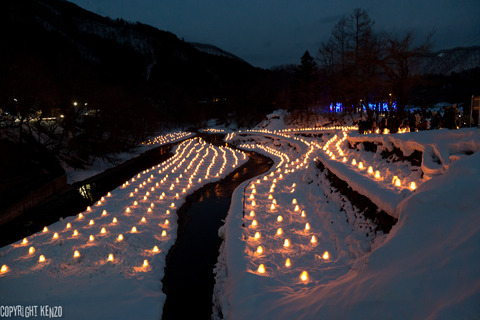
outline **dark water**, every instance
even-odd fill
[[[254,153],[249,153],[250,159],[246,164],[219,182],[210,184],[197,191],[186,199],[186,203],[177,212],[179,219],[179,226],[177,240],[175,244],[168,253],[163,284],[163,290],[167,296],[162,319],[211,319],[212,309],[212,299],[214,283],[213,267],[216,263],[222,239],[218,237],[218,229],[224,224],[222,220],[226,218],[230,206],[232,193],[237,186],[244,181],[252,178],[269,170],[273,163],[270,159]]]

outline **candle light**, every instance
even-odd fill
[[[410,184],[410,188],[412,191],[416,189],[416,185],[415,182],[412,181]]]
[[[45,226],[43,229],[43,233],[44,233],[48,232],[48,228]]]
[[[290,258],[287,258],[285,264],[286,267],[290,267],[291,266],[291,262]]]
[[[27,244],[28,242],[27,238],[24,238],[22,242],[23,245]]]
[[[93,235],[90,235],[89,237],[89,241],[94,241],[94,239],[95,239]]]
[[[305,271],[303,271],[300,276],[300,279],[304,282],[306,282],[308,279],[308,273]]]
[[[75,250],[74,253],[74,258],[80,257],[80,254],[78,250]]]
[[[113,261],[114,259],[113,253],[112,255],[111,252],[108,256],[107,260],[109,261]]]
[[[117,223],[117,219],[115,216],[112,221],[112,223]]]
[[[251,216],[249,217],[254,217],[255,216],[255,212],[253,211],[251,211],[249,215]]]
[[[263,252],[263,247],[262,246],[258,246],[257,251],[256,249],[257,254],[262,254]]]
[[[289,247],[290,245],[290,240],[289,239],[285,239],[284,243],[284,247]]]
[[[309,223],[306,223],[305,228],[305,230],[308,230],[306,231],[310,230],[310,226]]]
[[[311,242],[312,244],[317,242],[317,240],[314,234],[311,239]]]
[[[132,233],[136,233],[137,231],[136,226],[133,226],[131,230]]]
[[[283,220],[283,218],[280,214],[277,218],[278,223],[279,222],[282,222]]]
[[[29,248],[29,254],[33,254],[35,252],[35,248],[33,246]]]
[[[122,241],[124,239],[123,234],[119,234],[117,238],[118,241]]]
[[[1,275],[2,274],[7,272],[8,270],[8,266],[4,264],[4,266],[3,264],[0,270]]]
[[[106,233],[106,229],[104,228],[101,229],[101,234],[105,234]]]
[[[55,232],[53,236],[53,239],[58,239],[59,236],[57,232]]]
[[[264,264],[260,264],[257,271],[262,274],[265,273],[266,269],[265,271],[265,267]]]
[[[89,225],[94,225],[94,221],[92,218],[89,222]]]
[[[159,252],[159,250],[158,246],[154,246],[153,250],[151,250],[155,253]]]
[[[73,235],[74,237],[78,235],[78,231],[76,230],[74,230]]]
[[[278,228],[276,232],[276,235],[282,235],[283,233],[283,232],[282,228]]]
[[[327,251],[325,251],[323,255],[322,256],[322,257],[324,260],[328,260],[329,258],[329,252]]]
[[[145,259],[143,263],[143,267],[148,267],[149,263],[148,264],[148,260]]]
[[[44,255],[40,255],[39,258],[38,262],[39,261],[40,262],[44,262],[45,260],[45,256]]]
[[[256,232],[254,236],[254,238],[258,240],[261,236],[260,232]]]
[[[163,230],[161,236],[164,237],[167,235],[166,230]]]
[[[253,220],[251,225],[252,227],[256,227],[257,225],[257,221],[255,220]]]

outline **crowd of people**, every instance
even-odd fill
[[[364,114],[359,122],[359,133],[365,133],[374,132],[381,133],[386,132],[395,133],[399,131],[404,132],[411,132],[424,130],[445,128],[450,129],[456,129],[468,124],[456,106],[451,106],[436,110],[425,109],[407,110],[401,116],[396,112],[389,112],[379,113],[373,112],[369,114]]]

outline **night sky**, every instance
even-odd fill
[[[322,41],[327,41],[333,27],[342,15],[348,15],[356,8],[364,8],[375,23],[375,31],[401,32],[416,30],[418,41],[424,39],[425,35],[434,29],[435,33],[433,38],[434,50],[445,49],[461,46],[480,45],[480,0],[342,0],[338,1],[302,0],[142,0],[71,0],[76,4],[86,9],[111,18],[121,18],[132,22],[139,21],[173,33],[187,41],[213,44],[240,57],[255,66],[266,68],[283,64],[299,63],[301,56],[306,49],[315,57]]]

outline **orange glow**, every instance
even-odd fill
[[[361,171],[362,170],[364,169],[363,163],[361,162],[359,162],[358,167]]]
[[[271,194],[270,193],[268,197],[269,201],[271,199],[273,199],[273,195]]]
[[[324,260],[328,260],[329,258],[329,252],[327,251],[325,251],[323,255],[322,256],[322,257]]]
[[[166,230],[163,230],[161,236],[164,237],[167,235]]]
[[[252,201],[251,205],[254,206],[256,205],[256,202],[254,201]]]
[[[251,227],[256,227],[257,225],[257,221],[255,220],[253,220],[251,225],[253,226]]]
[[[290,267],[291,266],[291,262],[290,258],[287,258],[285,264],[286,267]]]
[[[263,252],[263,247],[262,246],[258,246],[257,251],[256,249],[257,254],[262,254]]]
[[[74,237],[78,235],[78,231],[76,230],[74,230],[73,235]]]
[[[59,236],[58,233],[55,232],[53,236],[53,239],[58,239]]]
[[[355,166],[356,165],[356,161],[354,158],[351,163],[351,164]]]
[[[282,228],[278,228],[276,234],[276,235],[280,235],[284,233],[283,232]]]
[[[92,211],[90,206],[87,206],[87,210],[88,212]]]
[[[317,241],[316,237],[315,236],[314,234],[311,239],[311,243],[316,243]]]
[[[416,189],[416,185],[415,182],[412,181],[410,185],[410,188],[412,191]]]
[[[283,220],[283,218],[280,214],[277,218],[278,223],[279,222],[282,222]]]
[[[144,223],[146,222],[146,218],[144,217],[142,217],[141,222]]]
[[[310,230],[310,226],[309,223],[306,223],[305,228],[305,230]]]
[[[107,260],[109,261],[113,261],[114,259],[114,258],[113,254],[109,254]]]
[[[22,244],[27,244],[28,242],[27,238],[24,238],[22,242]]]
[[[39,258],[38,262],[39,261],[40,262],[44,262],[45,260],[45,256],[44,255],[40,255]]]
[[[395,185],[396,187],[400,187],[401,186],[401,182],[400,179],[397,178],[395,181]]]
[[[119,234],[117,238],[118,241],[122,241],[124,238],[122,234]]]
[[[30,247],[29,250],[29,254],[33,254],[35,252],[35,248],[34,247]]]
[[[126,213],[130,213],[131,211],[129,207],[126,208]]]
[[[94,241],[94,239],[95,239],[93,235],[90,235],[89,237],[89,241]]]
[[[151,250],[155,253],[159,252],[159,250],[158,246],[154,246],[153,250]]]
[[[71,228],[71,224],[69,223],[67,223],[66,228],[67,229]]]
[[[374,178],[375,176],[376,179],[380,179],[381,178],[380,173],[377,169],[375,172]]]
[[[284,247],[289,247],[290,245],[290,240],[289,239],[285,239],[284,243]]]
[[[78,219],[82,219],[83,218],[83,214],[81,213],[78,214]]]
[[[300,210],[298,205],[296,205],[294,211],[297,212]]]
[[[92,218],[89,223],[89,225],[94,225],[94,221]]]
[[[103,210],[102,215],[103,216],[107,215],[107,211],[105,210]]]
[[[43,229],[44,234],[45,233],[48,232],[48,228],[45,226]]]
[[[297,204],[297,200],[295,198],[292,200],[292,204]]]
[[[164,223],[165,225],[169,225],[169,221],[167,218]]]
[[[132,233],[136,233],[137,231],[136,226],[133,226],[131,230]]]
[[[302,217],[306,217],[305,211],[303,210],[302,209],[301,216]]]
[[[106,229],[104,228],[101,229],[101,234],[105,234],[106,233]]]
[[[78,250],[75,250],[74,253],[74,258],[80,257],[80,254]]]
[[[6,265],[2,265],[1,270],[0,268],[0,273],[2,274],[7,272],[8,270],[8,266]]]
[[[265,268],[264,264],[260,264],[257,271],[262,274],[265,273]]]
[[[308,273],[305,271],[303,271],[300,276],[300,279],[304,282],[306,282],[308,279]]]
[[[147,211],[149,213],[153,212],[152,211],[151,208],[148,208]]]
[[[254,236],[255,239],[259,239],[261,236],[262,235],[258,232],[256,232]]]
[[[368,173],[369,174],[373,174],[373,168],[370,166],[369,166],[367,171]]]
[[[255,216],[255,212],[253,211],[250,212],[250,217],[254,217]]]
[[[143,263],[143,267],[148,267],[149,263],[148,264],[148,260],[145,259]]]
[[[115,216],[112,221],[112,223],[117,223],[117,219]]]

